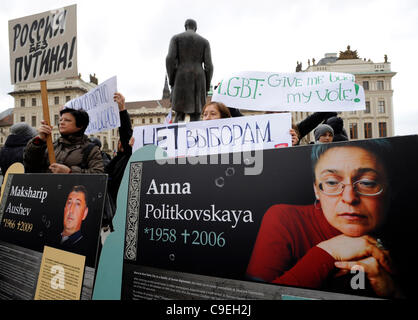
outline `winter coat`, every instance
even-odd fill
[[[101,153],[98,146],[94,146],[90,152],[87,159],[88,164],[86,169],[82,169],[81,167],[83,156],[83,150],[91,143],[86,135],[76,135],[61,136],[58,140],[54,142],[54,148],[56,160],[57,163],[65,165],[70,168],[72,173],[104,173],[104,167]],[[49,161],[46,143],[36,137],[34,139],[30,140],[25,149],[24,154],[24,162],[25,172],[51,172],[48,168],[50,164]],[[37,138],[40,142],[39,146],[33,141]]]
[[[105,171],[108,175],[108,191],[114,204],[116,204],[117,196],[121,181],[123,177],[126,166],[127,165],[132,154],[132,148],[129,144],[129,141],[132,136],[133,132],[129,115],[126,109],[120,112],[120,121],[121,125],[119,128],[119,133],[121,144],[122,142],[123,151],[118,151],[116,156],[105,166]]]
[[[7,170],[13,163],[18,162],[23,163],[23,152],[26,145],[31,138],[31,136],[13,135],[9,135],[5,143],[4,147],[0,149],[0,166],[2,174],[5,175]]]

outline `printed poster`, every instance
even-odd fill
[[[74,174],[70,175],[56,174],[11,174],[7,180],[2,200],[0,204],[0,284],[0,300],[31,300],[35,298],[38,281],[43,287],[41,298],[54,298],[52,297],[91,299],[99,254],[100,231],[104,204],[104,197],[106,190],[107,175]],[[50,281],[50,291],[56,292],[51,295],[45,291],[45,271],[56,275],[55,281]],[[69,291],[70,286],[76,284],[77,289],[82,282],[81,291],[77,292],[73,289]],[[78,256],[81,260],[73,259]]]
[[[417,253],[406,244],[413,243],[417,228],[418,199],[416,193],[418,151],[409,146],[418,144],[418,135],[304,146],[267,150],[261,152],[230,154],[230,163],[201,163],[188,158],[183,162],[161,164],[156,161],[133,161],[129,163],[129,187],[126,195],[127,199],[122,290],[122,299],[288,299],[292,297],[311,299],[396,299],[415,297],[417,282],[412,275]],[[246,174],[245,169],[257,167],[258,175]]]

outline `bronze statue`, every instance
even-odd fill
[[[299,63],[299,61],[297,61],[296,71],[295,69],[296,72],[301,72],[302,70],[302,62]]]
[[[207,40],[196,33],[197,27],[197,22],[189,18],[185,23],[185,32],[173,36],[170,42],[168,54],[166,58],[166,67],[170,86],[172,87],[171,98],[172,109],[176,112],[174,122],[184,121],[186,114],[190,116],[190,121],[196,121],[200,120],[201,111],[206,102],[207,93],[210,89],[210,85],[213,73],[213,69],[210,46]]]
[[[338,59],[339,60],[355,59],[359,59],[359,57],[357,51],[357,50],[352,51],[350,45],[348,45],[347,48],[347,50],[343,52],[344,51],[340,51],[340,53]]]

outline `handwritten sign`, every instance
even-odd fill
[[[73,5],[9,21],[9,40],[11,83],[14,84],[60,78],[77,76],[77,36],[76,13],[76,5]]]
[[[233,75],[221,81],[217,88],[213,93],[212,101],[222,102],[228,106],[243,109],[271,111],[340,111],[361,110],[365,110],[365,97],[363,88],[355,83],[355,79],[354,75],[345,73],[325,72],[272,73],[258,72],[242,72]]]
[[[291,137],[289,132],[291,127],[291,113],[281,113],[279,114],[270,114],[255,116],[240,117],[206,121],[197,121],[186,123],[179,123],[162,125],[146,126],[140,126],[134,127],[134,134],[135,142],[133,148],[134,151],[146,145],[154,144],[160,147],[167,152],[167,157],[172,157],[193,156],[215,154],[229,152],[237,152],[268,149],[291,146]]]
[[[87,93],[75,99],[71,100],[64,105],[64,108],[72,108],[77,110],[82,109],[88,113],[90,118],[89,125],[85,132],[87,135],[102,131],[114,129],[120,127],[120,119],[118,105],[113,99],[114,93],[117,92],[117,79],[116,76],[105,81],[101,84]]]

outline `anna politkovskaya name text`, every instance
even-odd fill
[[[166,220],[175,220],[212,222],[231,223],[231,228],[236,228],[239,222],[250,223],[254,222],[251,210],[233,209],[217,209],[215,204],[211,204],[209,208],[199,209],[184,209],[179,206],[179,204],[159,204],[158,207],[148,203],[149,204],[145,204],[145,219]],[[191,184],[187,182],[181,183],[162,183],[158,185],[153,178],[147,191],[146,194],[151,195],[164,195],[168,194],[173,195],[187,195],[191,194]]]

